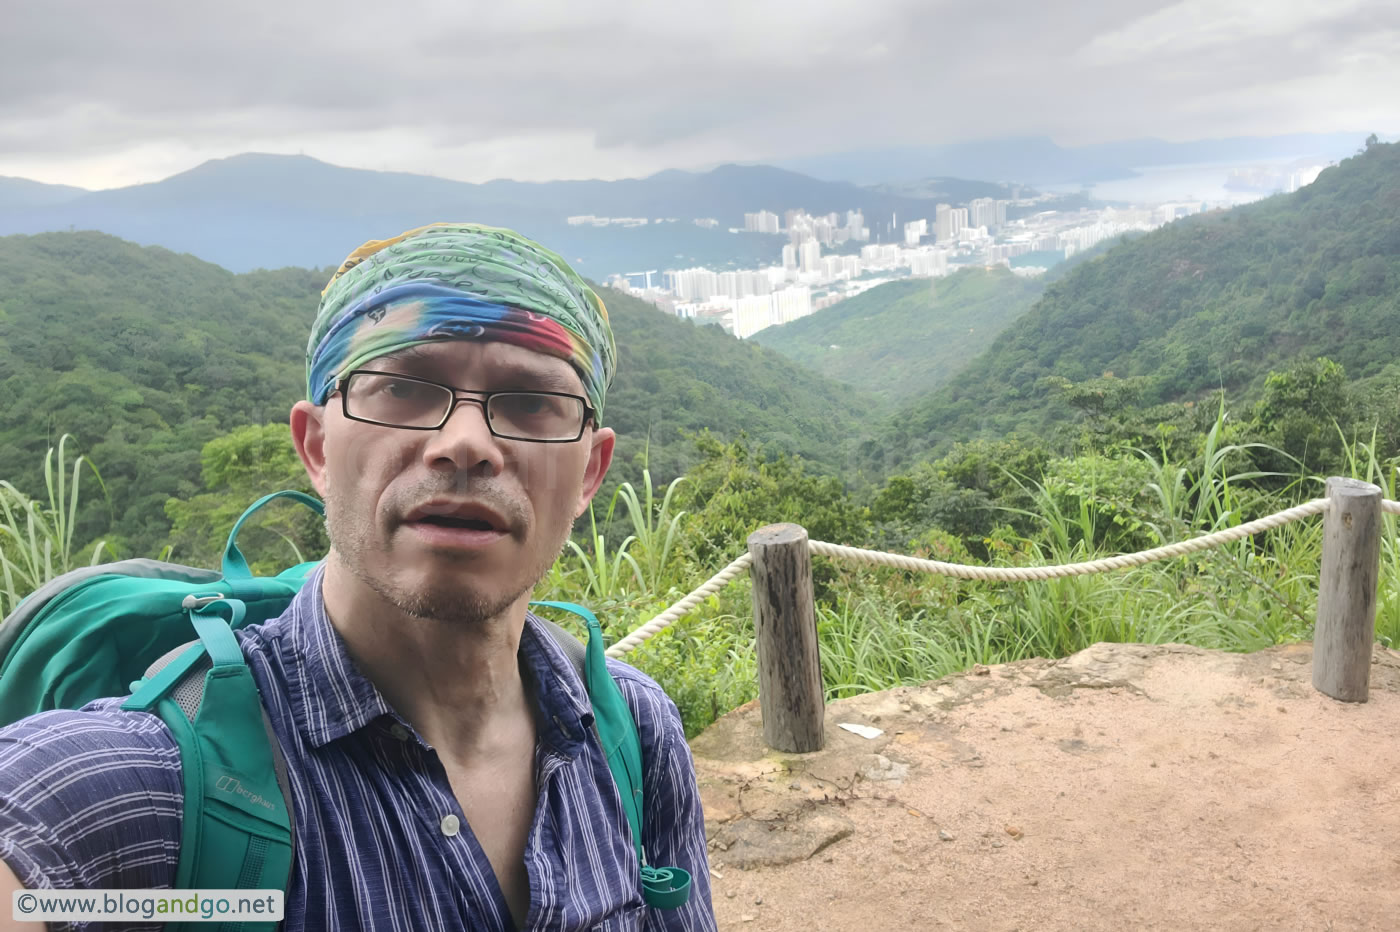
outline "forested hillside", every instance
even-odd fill
[[[99,467],[111,501],[109,540],[127,555],[153,555],[168,537],[167,499],[187,498],[202,489],[201,452],[206,443],[243,425],[285,422],[288,408],[303,393],[305,340],[327,270],[288,269],[237,275],[189,256],[142,247],[100,233],[55,233],[0,238],[0,475],[26,489],[42,489],[43,452],[68,432]],[[746,431],[764,452],[800,454],[833,470],[843,463],[858,417],[845,390],[761,347],[743,343],[715,328],[698,328],[610,289],[603,289],[620,349],[619,371],[608,400],[606,422],[621,434],[615,480],[637,477],[645,450],[655,475],[665,480],[684,471],[695,459],[694,443],[684,433],[709,428],[724,437]],[[93,534],[108,527],[108,513],[88,516]]]
[[[800,455],[830,473],[845,465],[858,435],[869,436],[870,415],[884,412],[876,400],[858,395],[764,347],[738,340],[714,326],[697,326],[662,313],[650,305],[611,289],[598,289],[611,314],[619,350],[618,373],[608,397],[607,423],[619,432],[618,464],[637,463],[649,438],[652,474],[669,479],[682,473],[698,460],[693,445],[682,435],[708,429],[725,438],[746,432],[757,450]],[[620,477],[637,478],[637,470],[622,469]]]
[[[164,501],[199,489],[201,447],[210,440],[240,425],[281,420],[302,390],[306,334],[326,273],[292,269],[236,275],[216,266],[159,248],[144,248],[99,233],[56,233],[0,238],[0,474],[28,489],[41,489],[43,452],[65,432],[77,436],[81,450],[99,462],[112,502],[112,526],[137,545],[135,555],[147,556],[168,531]]]
[[[1044,289],[1043,280],[1023,278],[1005,270],[968,269],[942,279],[912,279],[885,284],[790,324],[761,330],[753,339],[826,376],[895,400],[906,400],[939,388],[991,344],[998,334],[1027,310]]]
[[[1132,382],[1133,395],[1143,404],[1192,398],[1214,389],[1249,395],[1258,392],[1266,373],[1304,358],[1327,357],[1343,366],[1351,379],[1374,375],[1400,354],[1400,146],[1372,143],[1363,152],[1324,172],[1311,186],[1240,208],[1192,217],[1112,249],[1100,259],[1084,263],[1048,289],[1032,309],[951,383],[893,418],[882,440],[867,447],[872,463],[912,462],[927,452],[976,435],[1004,434],[1018,427],[1042,432],[1074,411],[1056,400],[1052,376],[1076,382],[1108,376]]]

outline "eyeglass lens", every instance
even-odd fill
[[[386,374],[356,373],[350,379],[346,393],[347,411],[351,416],[391,426],[433,428],[443,422],[453,402],[454,392],[446,386]],[[486,403],[486,416],[492,432],[502,437],[539,440],[574,439],[583,423],[584,406],[578,398],[529,392],[490,393]]]

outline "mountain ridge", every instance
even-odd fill
[[[438,220],[471,221],[513,228],[550,246],[596,280],[631,269],[696,266],[752,267],[778,263],[784,237],[727,232],[742,225],[744,212],[800,206],[815,213],[864,208],[875,237],[893,238],[893,231],[877,227],[884,217],[932,215],[933,201],[859,188],[848,183],[820,181],[780,168],[731,164],[703,173],[666,172],[646,178],[617,181],[520,182],[504,180],[475,184],[403,172],[383,172],[333,165],[310,157],[248,153],[210,161],[157,182],[74,194],[41,186],[21,195],[19,185],[0,187],[0,235],[90,228],[139,243],[193,254],[238,272],[261,268],[333,266],[358,244]],[[570,225],[569,216],[647,217],[647,227]],[[708,216],[718,219],[719,229],[703,229],[690,221]]]

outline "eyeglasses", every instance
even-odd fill
[[[373,370],[353,370],[337,383],[345,416],[350,419],[373,424],[411,430],[437,430],[445,425],[460,402],[473,402],[482,405],[489,432],[498,438],[543,443],[565,443],[580,440],[584,425],[596,414],[584,397],[566,393],[543,391],[487,391],[465,390],[415,377]]]

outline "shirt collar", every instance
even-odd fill
[[[300,730],[315,748],[359,730],[385,715],[404,723],[374,685],[357,668],[327,614],[322,590],[324,563],[313,572],[281,617],[287,633],[284,650],[290,703]],[[539,738],[571,758],[576,754],[594,718],[583,680],[542,622],[528,612],[518,649],[523,669],[528,672],[527,689],[534,686]]]

